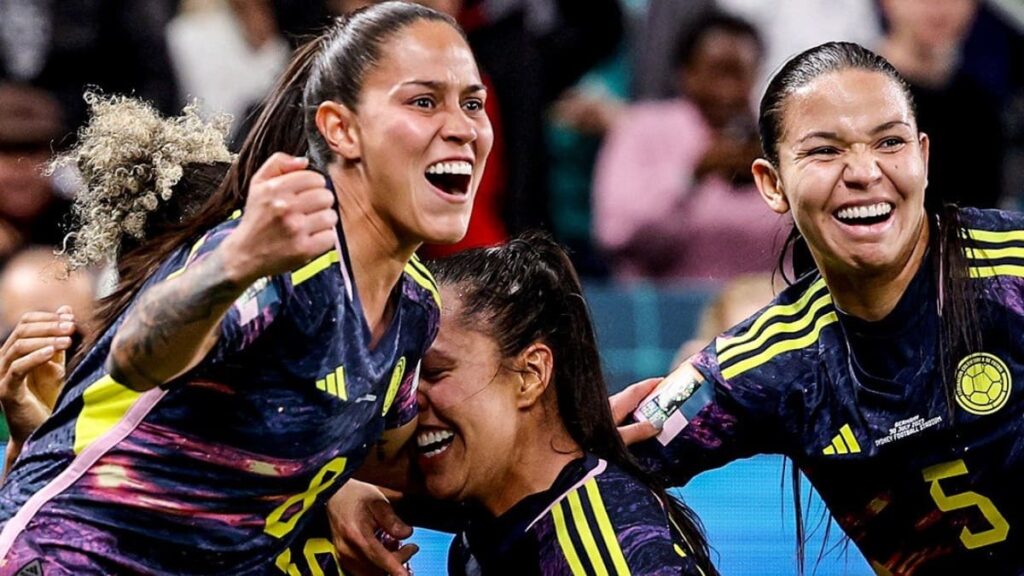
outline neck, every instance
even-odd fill
[[[480,499],[480,503],[495,517],[504,513],[526,497],[549,489],[567,464],[583,455],[582,451],[561,424],[552,427],[551,422],[560,422],[556,414],[550,418],[545,417],[518,435],[516,443],[516,454],[509,459],[510,465],[502,479],[501,488],[485,495]]]
[[[954,46],[944,46],[938,47],[918,42],[908,33],[897,33],[889,36],[882,44],[881,54],[887,59],[906,77],[914,84],[935,87],[943,86],[949,81],[955,70],[958,57],[958,49]]]
[[[828,272],[826,268],[819,265],[835,304],[845,313],[867,321],[878,321],[887,316],[896,306],[922,264],[927,248],[930,231],[926,218],[923,223],[924,228],[917,241],[905,258],[900,260],[897,264],[872,275]]]
[[[356,170],[332,165],[329,171],[339,198],[340,216],[352,267],[352,272],[365,318],[372,332],[374,344],[386,327],[391,312],[389,306],[391,292],[399,280],[405,266],[420,243],[402,241],[394,229],[373,207],[369,200],[364,181],[345,172]]]

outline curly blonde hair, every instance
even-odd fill
[[[148,216],[168,202],[183,174],[183,166],[190,163],[230,162],[233,158],[225,143],[230,124],[230,117],[222,114],[207,122],[200,117],[195,103],[185,107],[180,117],[164,118],[145,102],[122,96],[105,96],[91,92],[84,95],[90,110],[90,121],[79,133],[77,146],[53,158],[48,168],[50,173],[64,166],[76,166],[84,185],[75,198],[73,213],[78,228],[66,237],[73,241],[68,257],[71,270],[115,258],[125,234],[138,241],[144,241]]]

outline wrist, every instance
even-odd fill
[[[241,290],[250,285],[263,275],[256,268],[257,263],[250,256],[250,252],[246,251],[240,241],[236,239],[236,234],[232,232],[210,256],[215,256],[217,263],[223,271],[226,283]]]

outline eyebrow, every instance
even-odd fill
[[[424,80],[410,80],[402,83],[400,86],[416,85],[425,87],[435,91],[440,91],[448,86],[447,82]],[[482,84],[470,84],[462,91],[463,93],[486,92],[486,87]]]
[[[896,126],[901,125],[911,129],[911,127],[907,122],[900,120],[894,120],[878,125],[868,133],[873,136],[886,131]],[[841,140],[836,132],[817,131],[808,134],[798,140],[798,144],[814,138],[820,138],[832,140]]]

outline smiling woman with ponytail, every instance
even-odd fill
[[[118,286],[99,308],[97,335],[74,366],[52,414],[27,441],[0,494],[0,573],[297,573],[339,571],[333,547],[311,527],[324,522],[325,501],[369,459],[386,460],[411,432],[415,414],[412,377],[437,328],[440,301],[435,281],[413,255],[421,242],[452,242],[462,237],[493,137],[482,106],[486,95],[463,33],[450,18],[420,6],[390,1],[348,15],[297,52],[229,169],[226,155],[175,145],[192,140],[147,135],[134,120],[105,134],[104,146],[116,148],[120,134],[126,166],[110,171],[91,165],[102,130],[96,120],[68,159],[83,168],[87,189],[76,244],[82,256],[105,253],[117,260]],[[199,128],[188,114],[178,122],[149,124],[153,130]],[[16,336],[28,347],[47,340],[28,327]]]

